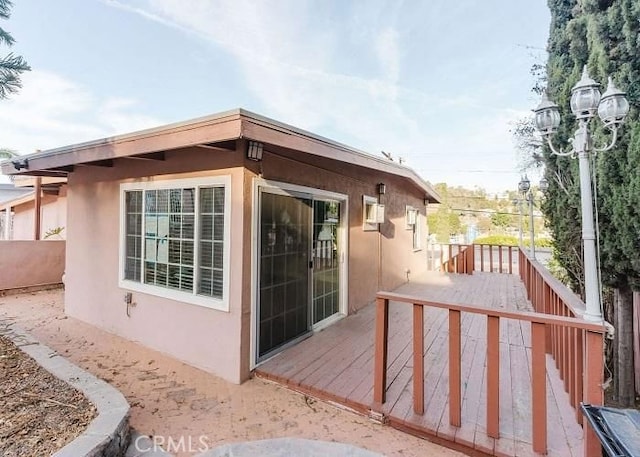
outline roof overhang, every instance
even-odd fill
[[[428,201],[436,203],[440,201],[440,197],[431,185],[410,168],[294,127],[241,109],[231,111],[164,126],[44,151],[1,162],[2,173],[9,175],[47,176],[56,178],[65,177],[78,165],[110,166],[116,159],[137,159],[162,160],[164,151],[196,146],[233,150],[235,140],[244,138],[278,146],[399,176],[407,179],[423,190]]]

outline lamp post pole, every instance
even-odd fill
[[[534,191],[530,190],[527,196],[527,200],[529,204],[529,213],[530,235],[530,252],[532,259],[536,260],[535,247],[535,243],[534,222],[533,207],[534,201],[533,192]]]
[[[519,223],[519,247],[522,248],[523,246],[523,222],[522,205],[522,201],[520,197],[513,199],[513,205],[518,209]]]
[[[546,140],[549,147],[554,155],[562,156],[577,157],[579,161],[584,265],[585,299],[586,309],[583,319],[600,323],[603,320],[600,301],[600,285],[598,277],[593,206],[589,159],[591,153],[609,151],[616,143],[618,130],[623,124],[629,109],[629,104],[625,97],[625,93],[616,88],[611,78],[609,78],[607,90],[602,96],[598,88],[599,84],[590,78],[585,64],[580,81],[572,88],[571,109],[579,122],[579,126],[574,135],[572,149],[567,152],[555,150],[550,137],[556,132],[560,122],[560,115],[558,106],[549,100],[545,93],[541,102],[534,111],[536,128]],[[611,144],[601,148],[594,148],[588,126],[589,122],[597,113],[604,125],[612,132]]]
[[[574,148],[578,157],[579,165],[581,197],[582,232],[585,284],[585,301],[586,307],[585,320],[602,321],[600,298],[600,287],[597,270],[597,261],[595,239],[596,241],[594,219],[590,169],[589,158],[591,147],[591,139],[586,120],[580,120],[580,125],[575,134]]]

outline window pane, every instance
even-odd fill
[[[213,253],[212,255],[213,244],[208,241],[201,241],[200,246],[200,267],[212,267],[212,259]]]
[[[180,189],[171,189],[170,192],[170,212],[175,213],[180,213],[181,211],[182,206],[181,197],[182,190]]]
[[[141,270],[140,266],[142,253],[142,198],[143,192],[139,190],[134,191],[129,191],[125,192],[125,249],[124,275],[124,279],[135,281],[141,281]]]
[[[182,241],[182,250],[181,263],[184,265],[193,265],[193,258],[194,250],[192,241]]]
[[[224,216],[220,215],[216,215],[214,218],[213,225],[213,239],[217,241],[222,241],[223,239],[224,221]]]
[[[169,190],[164,189],[157,191],[157,208],[156,212],[161,213],[165,213],[169,212]]]
[[[202,188],[200,191],[200,209],[201,213],[209,213],[209,214],[213,212],[213,188]]]
[[[201,240],[213,240],[213,215],[200,215],[200,231],[201,229],[200,236]]]
[[[201,214],[199,216],[200,244],[199,242],[200,256],[198,294],[219,298],[223,298],[223,269],[224,227],[224,187],[214,187],[210,188],[200,188],[199,193]]]
[[[182,189],[182,207],[183,205],[182,212],[185,213],[193,213],[195,206],[194,200],[195,196],[195,189],[191,188],[192,189]]]
[[[221,242],[214,242],[213,245],[213,267],[217,269],[222,269],[223,267],[223,243]]]
[[[181,267],[181,282],[180,289],[191,292],[193,291],[193,268],[185,267]]]
[[[214,270],[213,273],[212,296],[218,298],[223,298],[223,272],[220,270]]]
[[[153,190],[147,190],[145,193],[145,211],[148,213],[155,213],[156,211],[157,197],[157,191]]]
[[[193,215],[187,215],[182,217],[182,239],[194,239],[194,231],[195,219]]]
[[[224,188],[222,187],[217,187],[216,189],[215,187],[214,204],[214,212],[217,214],[224,214]]]

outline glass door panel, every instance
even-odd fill
[[[259,287],[258,358],[260,358],[310,331],[309,305],[310,301],[310,266],[309,266],[312,200],[307,198],[263,192],[260,194]]]
[[[315,200],[313,204],[313,238],[312,242],[313,262],[313,304],[312,309],[313,325],[339,312],[339,292],[340,280],[338,255],[339,251],[338,231],[340,220],[340,203],[336,201],[327,201]]]

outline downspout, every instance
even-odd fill
[[[34,218],[34,240],[40,240],[41,218],[41,187],[42,177],[38,176],[35,181],[35,196],[34,203],[35,207]]]
[[[4,235],[3,239],[5,240],[9,240],[10,239],[11,231],[11,213],[12,209],[11,205],[8,205],[5,209],[5,218],[4,231]]]

